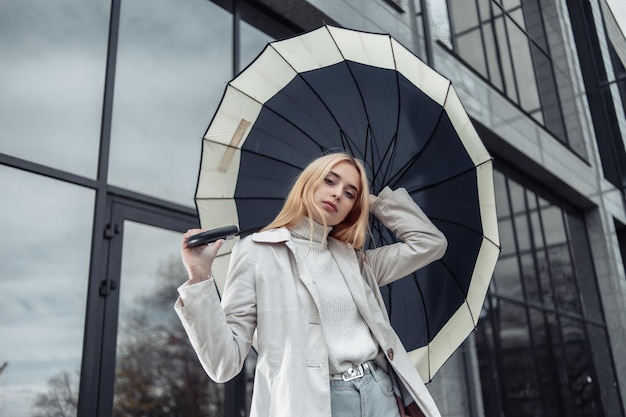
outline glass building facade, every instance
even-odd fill
[[[242,374],[227,384],[214,384],[204,373],[173,310],[176,288],[186,278],[179,259],[180,233],[199,224],[193,201],[200,158],[201,139],[219,103],[225,84],[256,57],[266,43],[329,23],[378,32],[388,32],[453,82],[497,164],[494,177],[502,251],[476,331],[428,385],[443,415],[498,416],[624,416],[626,313],[625,301],[626,212],[623,201],[626,125],[626,39],[614,29],[614,21],[604,0],[545,2],[537,0],[285,0],[88,0],[6,0],[0,3],[0,90],[0,294],[0,416],[247,416],[255,361],[252,354]]]
[[[565,416],[591,416],[618,415],[603,410],[620,410],[619,392],[595,275],[590,262],[591,254],[582,213],[539,187],[508,166],[500,166],[495,176],[498,213],[502,250],[476,336],[485,411],[485,416]]]

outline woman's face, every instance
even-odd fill
[[[356,167],[347,161],[342,161],[333,166],[323,181],[314,192],[313,199],[316,206],[321,212],[328,226],[334,226],[342,222],[353,208],[361,192],[360,187],[361,180],[359,172]],[[322,219],[317,217],[317,213],[312,213],[314,220],[319,223],[323,223]]]

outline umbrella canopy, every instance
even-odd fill
[[[324,153],[340,150],[345,151],[364,161],[371,184],[371,193],[376,194],[386,186],[393,188],[404,187],[448,239],[448,251],[442,259],[382,289],[391,322],[424,380],[428,382],[475,327],[499,252],[491,158],[483,145],[450,82],[430,68],[390,36],[325,26],[289,39],[270,43],[251,64],[228,84],[218,109],[204,137],[202,159],[196,195],[196,202],[202,226],[210,228],[236,223],[244,235],[267,225],[279,211],[296,176],[311,161]],[[372,219],[370,247],[396,242],[394,235]],[[218,288],[222,289],[232,243],[228,242],[214,265]]]

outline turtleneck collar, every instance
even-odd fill
[[[332,230],[331,226],[326,227],[326,231],[323,225],[313,220],[313,229],[311,232],[311,225],[308,217],[303,217],[300,221],[293,225],[288,227],[289,230],[295,239],[304,240],[327,245],[327,237]]]

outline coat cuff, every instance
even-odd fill
[[[370,208],[370,212],[373,212],[378,205],[380,204],[381,200],[387,199],[387,198],[393,194],[393,190],[388,186],[385,186],[376,197],[374,201],[371,203]]]
[[[177,288],[178,292],[183,305],[187,305],[207,290],[214,282],[212,276],[211,278],[194,284],[190,284],[186,282]]]

